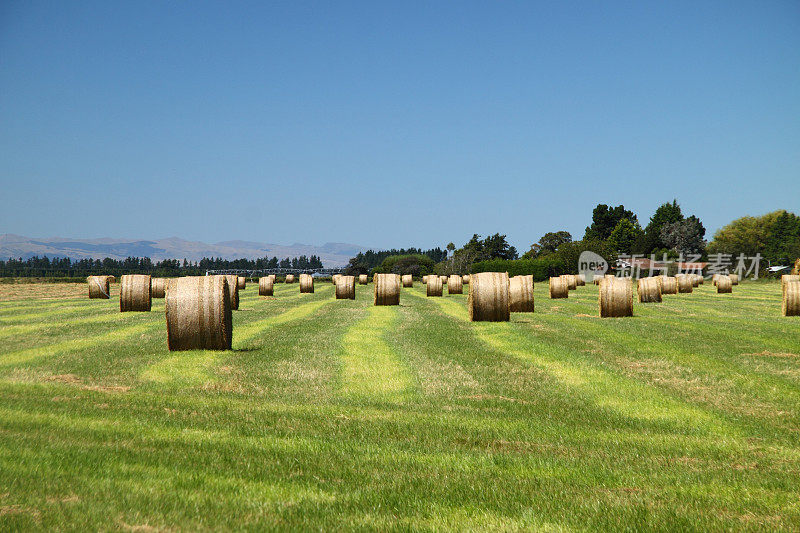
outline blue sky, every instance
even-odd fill
[[[281,2],[5,2],[0,7],[0,231],[35,236],[159,238],[173,236],[212,242],[237,239],[282,243],[348,242],[378,247],[462,244],[473,234],[505,233],[522,252],[545,232],[566,229],[580,239],[596,203],[625,204],[645,223],[659,204],[676,197],[686,213],[698,214],[711,232],[736,217],[784,208],[800,213],[800,5],[797,1],[711,2]]]

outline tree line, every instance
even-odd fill
[[[289,268],[308,270],[323,268],[322,260],[316,255],[307,256],[303,255],[293,258],[286,257],[282,259],[265,257],[256,259],[240,259],[228,260],[221,258],[204,258],[198,261],[170,259],[154,262],[148,257],[130,257],[120,260],[110,258],[73,260],[69,258],[32,257],[26,260],[13,258],[6,261],[0,260],[0,277],[82,277],[95,274],[108,274],[118,276],[124,274],[147,274],[164,277],[203,275],[208,270],[240,269],[245,270],[280,268]]]
[[[486,271],[507,271],[513,274],[532,274],[539,280],[566,273],[577,273],[579,254],[587,250],[597,253],[613,265],[621,255],[638,255],[644,257],[708,261],[710,255],[726,254],[735,257],[740,254],[750,257],[760,254],[763,260],[762,269],[770,264],[793,265],[800,257],[800,217],[783,209],[758,217],[740,217],[715,233],[712,242],[705,241],[706,229],[698,216],[684,213],[676,199],[659,206],[643,228],[637,214],[621,205],[613,206],[599,204],[592,210],[591,221],[580,240],[575,240],[569,231],[556,229],[545,233],[520,258],[516,249],[507,242],[506,235],[496,234],[483,238],[476,233],[459,249],[451,242],[446,247],[446,252],[429,255],[415,249],[369,252],[371,261],[364,261],[360,254],[351,260],[349,271],[353,273],[378,272],[423,275],[430,273],[445,274],[462,274]]]

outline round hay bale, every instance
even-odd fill
[[[439,276],[441,281],[444,286],[446,286],[448,282],[448,276]]]
[[[580,274],[576,275],[576,282],[577,286],[585,286],[586,284],[586,278],[584,274]]]
[[[462,278],[462,285],[470,284],[469,283],[469,275],[463,275]]]
[[[717,289],[717,293],[732,293],[732,282],[729,276],[718,276],[716,284]]]
[[[426,285],[426,292],[427,296],[432,297],[437,297],[442,296],[443,292],[443,285],[441,279],[437,276],[430,276]]]
[[[306,274],[300,274],[299,279],[300,293],[314,293],[314,279],[312,275]]]
[[[151,309],[151,277],[148,275],[121,275],[120,298],[120,312],[137,311],[149,312]]]
[[[331,281],[334,286],[336,285],[337,279],[338,279],[343,275],[339,274],[335,274],[331,276]]]
[[[286,284],[290,284],[294,283],[295,279],[295,276],[292,274],[288,274],[285,276],[285,280],[284,280]]]
[[[692,286],[695,288],[699,286],[701,278],[702,277],[696,274],[690,274],[688,275],[692,283]]]
[[[429,276],[425,275],[427,276],[423,276],[422,281],[425,284],[427,284]]]
[[[238,276],[237,279],[238,286],[237,284],[238,289],[242,290],[246,288],[246,277],[241,276]]]
[[[800,316],[800,281],[790,281],[785,284],[783,291],[782,310],[783,316]]]
[[[534,312],[534,293],[533,295],[534,284],[532,275],[527,275],[523,276],[515,276],[509,279],[509,304],[510,312]]]
[[[448,290],[448,294],[463,294],[463,282],[461,276],[457,275],[451,275],[448,279],[448,284],[447,282]]]
[[[116,282],[116,277],[112,275],[108,275],[107,277],[108,277],[111,284],[117,283]]]
[[[347,276],[341,275],[336,279],[335,292],[335,299],[348,299],[355,300],[355,276]]]
[[[730,278],[732,286],[735,286],[739,284],[740,279],[738,274],[733,273],[728,276]]]
[[[569,293],[568,284],[567,280],[562,276],[557,277],[550,277],[549,282],[549,290],[550,298],[553,299],[568,298]]]
[[[692,278],[687,275],[675,276],[677,285],[677,289],[678,293],[693,293],[693,285]]]
[[[368,275],[364,274],[360,274],[358,278],[358,280],[359,284],[363,285],[367,285],[368,283]]]
[[[413,276],[409,274],[405,274],[407,275],[403,275],[401,279],[402,283],[402,287],[406,288],[413,287]]]
[[[785,291],[785,288],[787,284],[793,281],[800,281],[800,275],[793,275],[790,274],[786,275],[782,275],[781,278],[781,282],[782,292]]]
[[[621,278],[603,279],[600,285],[599,296],[600,317],[624,317],[633,316],[633,295],[632,282],[631,278]]]
[[[483,272],[472,276],[468,292],[468,306],[470,321],[509,321],[510,317],[509,296],[509,278],[507,273],[493,272]]]
[[[234,275],[221,275],[225,278],[228,285],[230,304],[231,310],[239,310],[239,297],[238,280],[238,276]]]
[[[646,277],[638,280],[637,288],[638,296],[639,303],[645,303],[662,302],[662,298],[660,285],[657,277]]]
[[[705,280],[704,276],[701,274],[697,274],[696,277],[698,282],[698,286],[704,284],[704,280]]]
[[[274,277],[271,275],[259,278],[259,296],[273,296],[274,292]]]
[[[661,291],[662,295],[667,294],[678,294],[678,282],[675,277],[667,276],[659,276],[661,287]]]
[[[170,351],[199,349],[208,350],[230,350],[232,343],[232,315],[230,305],[230,290],[225,276],[198,276],[196,277],[185,277],[169,280],[169,288],[166,292],[165,312],[166,316],[168,347]]]
[[[373,278],[374,286],[374,305],[399,305],[400,295],[400,276],[396,274],[375,274]]]
[[[110,299],[110,280],[111,276],[100,275],[98,276],[87,276],[87,282],[90,299]]]
[[[567,284],[568,288],[568,290],[576,290],[577,286],[577,283],[576,276],[567,274],[562,276],[565,280]]]
[[[717,285],[717,281],[721,275],[719,274],[713,274],[712,279],[712,285],[716,286]]]
[[[168,282],[168,278],[151,278],[151,298],[165,298],[165,294]]]

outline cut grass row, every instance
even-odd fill
[[[297,286],[279,287],[275,299],[257,299],[254,286],[243,293],[242,310],[234,313],[234,351],[169,353],[165,347],[163,305],[130,319],[145,330],[108,341],[113,322],[69,323],[97,316],[120,316],[112,300],[70,315],[55,315],[64,328],[32,330],[25,335],[49,331],[38,358],[20,359],[21,347],[0,343],[0,463],[0,529],[101,529],[139,527],[191,529],[236,528],[527,529],[795,529],[800,526],[797,479],[800,468],[796,410],[800,373],[798,324],[771,313],[773,286],[742,285],[729,300],[721,300],[708,289],[650,306],[636,305],[633,319],[600,320],[596,315],[596,287],[579,288],[566,300],[548,300],[544,283],[536,286],[536,314],[514,315],[507,324],[472,324],[466,320],[465,295],[427,298],[419,287],[404,290],[399,308],[373,308],[371,287],[357,287],[356,301],[334,300],[330,286],[318,285],[316,294],[299,296]]]

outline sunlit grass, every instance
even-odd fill
[[[598,319],[596,286],[581,287],[566,300],[549,300],[546,284],[536,284],[536,313],[514,315],[508,324],[469,323],[465,294],[426,298],[423,286],[403,290],[399,307],[373,307],[371,286],[357,286],[357,300],[334,300],[331,284],[318,283],[314,294],[300,295],[298,285],[277,285],[274,298],[258,298],[255,283],[242,292],[240,311],[234,312],[234,351],[167,351],[163,300],[155,300],[152,313],[118,313],[117,300],[16,300],[0,307],[0,530],[410,529],[415,530],[798,530],[800,515],[800,320],[780,317],[780,288],[775,283],[744,283],[730,295],[717,295],[709,284],[688,295],[667,296],[662,304],[636,305],[634,318]]]

